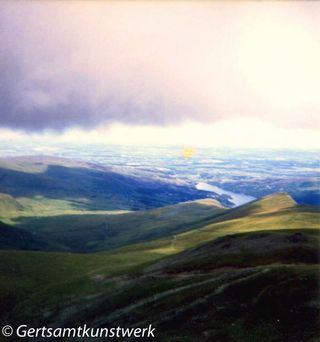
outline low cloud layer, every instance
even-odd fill
[[[204,123],[247,117],[271,122],[283,127],[316,127],[319,123],[320,100],[318,94],[320,87],[320,27],[318,17],[320,3],[245,3],[223,3],[213,2],[193,3],[83,2],[68,4],[64,2],[0,2],[0,126],[29,131],[41,131],[46,129],[61,130],[72,127],[92,128],[113,123],[162,126],[192,120]]]

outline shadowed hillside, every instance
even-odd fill
[[[11,250],[46,250],[50,249],[49,243],[44,239],[39,238],[34,236],[29,232],[22,229],[16,228],[0,222],[0,249]]]

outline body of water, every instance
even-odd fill
[[[203,182],[199,182],[196,186],[197,189],[200,190],[211,192],[213,192],[220,195],[226,195],[230,196],[230,200],[233,204],[234,202],[234,207],[239,206],[252,201],[256,199],[255,198],[251,196],[246,195],[225,190],[219,187]]]

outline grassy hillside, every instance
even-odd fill
[[[88,215],[116,215],[129,212],[128,210],[87,210],[78,208],[74,201],[60,199],[49,199],[42,196],[36,196],[32,198],[22,197],[15,198],[6,194],[0,194],[0,220],[8,224],[13,225],[21,221],[27,222],[29,220],[36,223],[38,219],[50,220],[51,217],[73,215],[77,216]]]
[[[281,239],[296,237],[291,231],[282,231],[279,239],[275,230],[265,238],[251,233],[234,237],[235,244],[248,240],[261,240],[253,250],[258,255],[261,244],[268,244],[271,238],[278,241],[277,252],[270,258],[251,259],[246,255],[224,252],[223,259],[228,264],[218,262],[216,247],[220,247],[222,242],[202,247],[201,253],[209,257],[213,251],[216,256],[209,268],[206,258],[197,258],[198,251],[190,251],[183,267],[173,268],[169,258],[157,264],[156,269],[152,269],[151,262],[147,257],[151,254],[138,253],[132,254],[131,260],[119,254],[92,254],[86,255],[31,252],[0,252],[2,260],[0,276],[1,295],[0,299],[1,307],[11,308],[2,312],[1,322],[8,323],[20,322],[25,320],[37,326],[45,324],[70,327],[85,323],[91,327],[126,326],[146,326],[152,323],[157,329],[157,341],[249,341],[266,342],[271,340],[280,341],[316,341],[318,330],[319,307],[318,296],[318,264],[313,260],[306,260],[303,254],[299,259],[299,247],[304,242],[292,242],[292,250],[297,252],[295,258],[288,261],[286,251],[288,246],[281,247]],[[311,231],[301,231],[302,236],[308,239],[308,247],[318,248],[319,238]],[[184,259],[182,254],[174,259]]]
[[[129,326],[145,326],[152,323],[157,329],[157,341],[197,341],[201,342],[218,341],[255,341],[259,342],[280,341],[317,341],[319,325],[318,277],[319,261],[319,214],[313,206],[297,206],[286,194],[277,194],[238,208],[220,212],[193,223],[193,230],[163,238],[120,248],[110,252],[85,254],[14,251],[0,251],[0,303],[2,308],[1,322],[10,324],[27,321],[34,325],[77,326],[82,323],[92,327]],[[168,223],[179,214],[189,212],[190,203],[175,207],[159,209],[148,212],[151,222],[157,216]]]
[[[206,271],[222,267],[251,267],[259,265],[272,264],[280,261],[287,264],[303,263],[308,264],[316,264],[320,262],[319,246],[320,244],[320,235],[318,229],[300,229],[298,230],[270,230],[247,233],[227,235],[208,242],[197,247],[188,249],[171,257],[151,266],[149,270],[153,271],[165,269],[168,272],[199,271]]]
[[[218,202],[209,199],[184,203],[152,210],[127,213],[115,215],[111,215],[106,212],[96,213],[91,212],[72,215],[17,217],[15,221],[16,226],[24,229],[41,239],[49,241],[56,246],[56,250],[66,250],[78,252],[91,252],[108,250],[123,246],[119,251],[125,253],[143,249],[149,251],[165,255],[175,253],[224,235],[266,229],[276,229],[315,228],[319,226],[317,207],[297,205],[287,194],[281,193],[258,200],[237,208],[226,210]]]
[[[7,216],[12,215],[17,216],[24,208],[22,204],[11,196],[7,194],[1,193],[0,194],[0,213],[7,217]]]
[[[317,207],[312,206],[296,205],[294,201],[286,194],[282,193],[265,197],[265,198],[255,201],[234,209],[230,209],[208,221],[200,227],[177,235],[175,239],[170,236],[164,238],[119,249],[121,253],[131,252],[137,250],[142,250],[160,253],[164,255],[170,255],[215,239],[219,237],[231,234],[249,232],[269,230],[319,228],[319,212]]]
[[[44,217],[27,217],[15,219],[18,226],[27,230],[36,236],[50,241],[55,244],[76,252],[89,252],[102,250],[106,250],[138,242],[152,240],[164,236],[172,236],[181,232],[192,229],[196,225],[202,225],[209,220],[226,211],[217,201],[210,199],[193,201],[146,211],[130,212],[131,213],[112,215],[87,213],[83,213],[76,215],[63,215]]]
[[[259,215],[269,213],[296,207],[296,202],[286,193],[274,193],[276,194],[269,195],[257,200],[250,202],[249,203],[236,208],[226,214],[228,219],[234,219],[244,217],[246,217],[257,214]]]

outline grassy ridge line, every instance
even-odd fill
[[[289,211],[286,218],[290,218],[292,210],[303,212],[303,208],[297,206],[288,194],[276,194],[231,210],[225,210],[215,200],[207,200],[187,202],[176,205],[145,211],[135,212],[118,215],[98,215],[85,214],[27,218],[21,217],[16,219],[17,226],[31,232],[40,238],[49,240],[64,250],[68,250],[76,252],[93,252],[114,249],[123,246],[152,240],[161,245],[166,244],[170,247],[178,248],[182,241],[187,240],[189,235],[180,234],[192,230],[191,247],[197,239],[203,241],[219,236],[218,231],[222,230],[221,234],[225,234],[230,221],[234,221],[230,229],[234,232],[236,224],[240,227],[244,224],[250,227],[252,223],[243,219],[243,217],[255,218],[255,222],[260,227],[264,221],[268,226],[267,218],[270,214],[286,216],[285,211]],[[289,220],[279,216],[278,228],[291,227],[291,223],[287,226]],[[157,241],[164,236],[171,241]],[[306,221],[310,222],[310,217],[306,217]],[[299,219],[295,212],[294,219]],[[176,235],[175,241],[172,241],[174,235]],[[205,233],[207,226],[209,233]],[[242,228],[237,230],[241,232]]]
[[[64,246],[64,249],[76,252],[92,252],[113,249],[124,245],[151,240],[167,235],[171,236],[187,230],[192,229],[196,226],[200,226],[226,210],[215,200],[207,199],[186,202],[175,205],[144,211],[133,212],[114,215],[97,214],[95,215],[83,213],[79,215],[64,215],[45,217],[33,217],[29,218],[23,217],[16,218],[16,225],[32,233],[36,236],[46,239],[59,246]]]
[[[312,228],[319,229],[319,211],[311,206],[299,206],[285,194],[277,194],[273,196],[268,196],[261,200],[255,201],[238,208],[228,210],[226,213],[212,219],[210,223],[205,225],[200,228],[191,230],[177,235],[175,240],[171,237],[167,237],[152,241],[124,247],[114,252],[125,253],[140,250],[151,251],[167,255],[175,254],[189,248],[196,246],[225,235],[231,234],[264,230],[293,229],[299,229]],[[265,205],[271,200],[272,205]],[[278,205],[280,209],[277,211]]]

